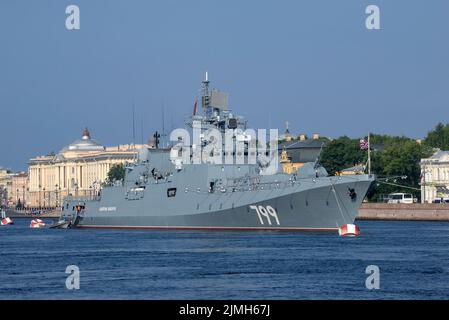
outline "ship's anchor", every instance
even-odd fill
[[[357,197],[357,193],[356,193],[354,188],[349,188],[348,186],[348,192],[350,197],[352,201],[355,201]]]

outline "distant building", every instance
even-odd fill
[[[8,170],[4,168],[0,167],[0,206],[8,206],[9,200],[10,202],[11,192],[11,185],[12,173]]]
[[[346,168],[336,173],[336,175],[349,175],[360,174],[364,174],[366,169],[366,168],[364,164],[358,164],[352,167]]]
[[[111,167],[116,164],[128,162],[132,162],[136,159],[137,150],[147,145],[122,145],[114,147],[105,147],[90,137],[90,133],[87,128],[83,131],[81,139],[75,141],[61,149],[56,155],[51,155],[35,157],[30,160],[28,172],[29,178],[28,196],[26,200],[27,207],[55,207],[61,205],[64,197],[68,195],[79,196],[92,196],[98,193],[103,182],[107,179],[107,175]]]
[[[6,169],[2,167],[0,167],[0,179],[7,175],[9,171]]]
[[[28,174],[24,172],[16,173],[11,177],[11,190],[9,206],[18,206],[22,207],[26,204],[27,200],[26,200],[28,193]]]
[[[19,204],[23,205],[27,196],[28,186],[28,174],[24,172],[14,173],[9,170],[4,169],[0,168],[0,205],[3,206],[13,207]]]
[[[285,130],[284,134],[282,134],[279,138],[279,140],[284,141],[290,141],[294,138],[293,137],[289,130],[289,123],[287,120],[285,123]]]
[[[325,146],[325,144],[323,141],[316,139],[308,139],[304,140],[297,140],[285,141],[278,144],[278,148],[281,153],[284,149],[287,153],[289,160],[294,163],[301,163],[312,162],[316,161],[321,151]]]
[[[304,163],[316,161],[325,145],[323,141],[315,139],[306,139],[304,134],[303,140],[291,140],[280,142],[278,145],[278,150],[280,154],[280,162],[283,167],[283,171],[288,174],[291,174],[295,172],[304,165]]]
[[[281,158],[280,161],[283,167],[283,171],[286,173],[291,174],[297,171],[307,162],[315,162],[318,158],[321,152],[326,145],[324,141],[320,137],[320,133],[313,133],[311,139],[304,133],[299,134],[296,139],[291,133],[289,129],[289,122],[286,120],[285,127],[285,132],[279,137],[278,150]]]
[[[10,174],[9,170],[5,169],[1,167],[0,168],[0,187],[4,188],[5,189],[7,184],[10,179],[11,174]]]
[[[449,151],[437,151],[429,158],[421,159],[420,165],[421,167],[421,201],[428,203],[434,202],[436,199],[449,198]]]

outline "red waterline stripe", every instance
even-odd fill
[[[171,226],[114,226],[92,225],[82,225],[80,226],[76,226],[76,228],[107,229],[143,229],[152,230],[150,229],[159,230],[169,229],[176,230],[247,230],[258,231],[256,230],[265,231],[306,231],[315,232],[313,231],[322,232],[331,232],[338,231],[338,228],[271,228],[249,227],[193,227]]]

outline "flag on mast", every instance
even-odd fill
[[[368,156],[367,164],[368,168],[368,174],[371,174],[371,167],[370,144],[370,133],[368,133],[368,136],[362,139],[360,139],[359,143],[361,151],[362,150],[367,150]]]
[[[368,150],[369,148],[369,142],[367,138],[362,138],[364,139],[360,139],[360,149],[363,150]]]

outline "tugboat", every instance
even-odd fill
[[[159,134],[154,135],[155,147],[139,150],[137,162],[126,165],[125,180],[112,183],[101,190],[101,195],[94,198],[84,198],[66,197],[60,221],[70,222],[71,227],[80,228],[190,229],[217,230],[296,230],[339,231],[342,226],[352,225],[368,189],[376,177],[371,174],[357,174],[331,177],[318,161],[309,162],[285,172],[278,160],[277,139],[270,140],[269,144],[275,152],[264,150],[260,139],[248,134],[247,121],[228,110],[226,93],[209,89],[208,74],[202,83],[202,115],[197,115],[195,103],[194,111],[187,124],[187,132],[193,131],[193,143],[182,131],[171,133],[171,140],[176,143],[170,148],[159,148]],[[229,139],[234,144],[230,147],[224,145]],[[255,153],[257,160],[251,160]],[[243,161],[237,162],[239,155]]]

